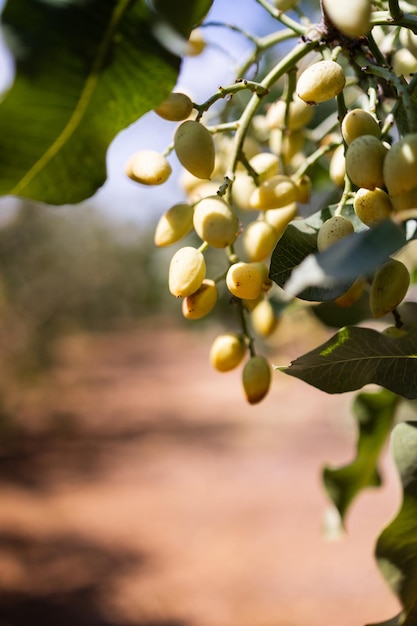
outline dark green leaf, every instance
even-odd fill
[[[379,567],[388,584],[401,601],[406,619],[400,623],[414,626],[417,622],[417,422],[405,422],[397,425],[392,432],[391,445],[392,454],[402,483],[403,495],[401,507],[395,518],[383,531],[377,540],[376,553]]]
[[[417,333],[415,328],[402,337],[389,337],[371,329],[351,327],[344,327],[335,335],[322,345],[292,362],[290,366],[278,368],[283,372],[296,377],[328,393],[341,393],[358,389],[369,383],[374,383],[408,399],[417,399]]]
[[[324,324],[330,327],[337,328],[344,326],[353,326],[364,320],[370,319],[372,316],[369,305],[369,292],[365,290],[358,300],[349,306],[340,306],[337,302],[331,301],[327,301],[311,307],[312,313]]]
[[[340,240],[324,251],[318,254],[311,250],[309,255],[300,262],[300,252],[297,250],[297,259],[293,254],[290,258],[290,262],[297,261],[290,270],[286,277],[280,276],[281,284],[290,293],[304,299],[312,299],[310,295],[321,296],[315,300],[335,299],[332,291],[336,290],[336,297],[340,294],[340,286],[349,287],[357,277],[370,275],[394,253],[406,243],[406,237],[403,229],[390,220],[384,220],[371,229],[362,230]],[[278,252],[277,257],[272,259],[274,272],[271,269],[271,276],[275,281],[277,260],[282,264],[282,253]],[[291,244],[291,250],[297,249],[297,243],[293,232]],[[273,253],[279,249],[282,238]],[[324,289],[324,295],[319,291]]]
[[[367,625],[365,626],[401,626],[399,625],[404,623],[400,621],[402,618],[402,614],[400,614],[386,621]]]
[[[350,505],[359,492],[368,487],[376,487],[381,485],[381,479],[378,467],[379,457],[391,430],[395,413],[399,399],[397,395],[383,389],[374,393],[361,393],[354,399],[353,410],[358,426],[358,439],[356,457],[352,463],[336,469],[326,467],[323,472],[323,479],[327,492],[343,520]]]
[[[306,258],[317,253],[317,232],[323,220],[321,220],[321,212],[305,220],[296,220],[289,224],[274,250],[271,258],[270,275],[271,279],[283,289],[291,276],[294,269],[298,267]],[[311,301],[323,301],[335,299],[348,289],[353,280],[329,287],[322,287],[310,286],[296,294],[301,299]]]
[[[89,197],[104,183],[106,176],[106,150],[116,134],[160,103],[172,89],[176,81],[180,61],[160,45],[152,35],[150,12],[142,0],[81,0],[65,2],[44,2],[40,0],[9,0],[2,17],[6,38],[15,56],[17,73],[13,86],[0,105],[0,193],[22,196],[53,204],[74,203]],[[204,13],[211,4],[208,0],[187,0],[192,16],[196,7]]]

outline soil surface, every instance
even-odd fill
[[[14,418],[1,422],[0,457],[0,626],[361,626],[393,617],[400,607],[379,573],[373,555],[375,537],[396,512],[400,498],[397,478],[387,455],[383,461],[384,488],[366,491],[351,508],[344,537],[331,541],[324,538],[323,529],[328,503],[320,480],[323,465],[341,465],[353,459],[356,432],[349,408],[354,395],[328,396],[291,377],[277,371],[270,395],[258,406],[248,406],[243,399],[239,371],[220,374],[212,370],[206,355],[217,330],[209,327],[203,332],[168,326],[161,320],[146,321],[139,329],[99,335],[75,335],[63,342],[57,353],[57,365],[42,383],[27,389],[14,389]],[[279,344],[267,347],[275,364],[285,364],[320,341],[320,335],[284,329]]]

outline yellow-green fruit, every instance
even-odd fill
[[[259,335],[263,337],[268,337],[276,330],[278,323],[278,319],[271,303],[268,299],[264,299],[251,311],[251,320],[254,331]]]
[[[367,281],[362,277],[358,277],[354,282],[349,289],[340,296],[333,301],[338,305],[343,308],[349,307],[353,304],[360,298],[364,291],[367,284]]]
[[[314,104],[323,102],[331,99],[341,93],[345,85],[346,79],[343,69],[337,62],[330,60],[323,60],[311,65],[302,73],[298,79],[296,87],[296,91],[299,97],[305,102],[309,104]]]
[[[412,133],[405,136],[394,144],[387,154],[384,162],[383,173],[385,184],[391,196],[403,195],[412,190],[417,185],[417,133]]]
[[[239,220],[232,210],[229,204],[219,196],[209,196],[201,200],[195,205],[193,221],[195,231],[202,240],[207,242],[211,246],[217,248],[224,248],[231,244],[236,240],[239,228]]]
[[[298,210],[297,203],[294,202],[286,206],[276,209],[271,209],[265,212],[265,218],[266,222],[272,225],[276,231],[278,240],[280,239],[289,223],[298,216]]]
[[[209,179],[213,172],[215,164],[215,148],[213,138],[207,128],[200,123],[194,120],[186,120],[178,127],[174,137],[174,148],[179,161],[191,173],[198,178],[205,179]]]
[[[257,268],[260,272],[262,276],[262,292],[264,293],[270,290],[274,282],[269,278],[269,267],[265,263],[257,261],[259,262],[252,262],[253,266]],[[255,301],[250,301],[253,303]]]
[[[334,151],[331,158],[329,168],[329,175],[332,182],[336,185],[340,187],[344,185],[346,171],[345,150],[344,145],[340,144]]]
[[[246,400],[251,404],[255,404],[261,401],[267,394],[270,388],[272,375],[270,363],[268,361],[263,355],[257,355],[251,357],[246,363],[243,369],[242,376],[242,381]]]
[[[395,73],[399,76],[403,75],[405,79],[409,80],[412,75],[417,71],[417,60],[410,50],[404,48],[400,48],[394,52],[392,60],[392,66]]]
[[[401,328],[399,328],[395,326],[390,326],[385,328],[382,332],[383,335],[391,338],[395,339],[403,337],[407,335],[407,331]]]
[[[383,190],[379,188],[372,190],[361,188],[356,192],[353,204],[355,212],[359,219],[365,224],[370,227],[372,227],[382,220],[390,217],[393,211],[393,207],[390,199],[387,193]]]
[[[249,261],[254,262],[259,262],[264,260],[271,254],[277,242],[277,233],[271,224],[270,224],[265,221],[258,220],[252,222],[246,226],[243,235],[243,245]]]
[[[285,11],[289,10],[293,8],[298,4],[298,0],[273,0],[274,4],[277,9],[281,11]]]
[[[203,254],[196,248],[189,246],[185,246],[177,251],[172,258],[169,267],[169,278],[168,282],[170,292],[177,297],[186,297],[196,292],[201,285],[205,277],[206,271],[206,264]]]
[[[312,182],[308,175],[302,175],[301,177],[295,180],[298,190],[298,201],[302,204],[308,204],[311,198]]]
[[[279,173],[279,159],[277,155],[270,152],[260,152],[249,159],[249,164],[258,175],[258,182],[261,183],[275,175]]]
[[[417,186],[407,192],[403,194],[394,196],[390,196],[390,199],[395,211],[403,211],[417,208]]]
[[[334,215],[322,224],[318,231],[317,240],[317,248],[320,253],[341,239],[353,233],[354,229],[352,222],[347,218],[341,215]]]
[[[182,310],[183,314],[186,319],[195,320],[206,316],[212,311],[218,299],[218,293],[216,285],[214,281],[209,279],[204,279],[201,285],[196,292],[184,298],[182,304]]]
[[[270,150],[275,154],[279,155],[285,165],[291,165],[291,169],[296,169],[297,166],[301,164],[302,160],[305,160],[305,155],[303,155],[302,151],[305,145],[306,137],[303,130],[291,131],[283,133],[280,129],[274,128],[270,130],[268,142]]]
[[[204,50],[206,46],[206,42],[203,36],[201,29],[196,28],[191,31],[184,54],[186,56],[194,57],[195,56],[199,56]]]
[[[403,300],[408,290],[410,283],[410,275],[406,266],[399,260],[391,259],[380,267],[375,274],[372,281],[370,293],[370,306],[372,314],[376,319],[380,318],[394,310]]]
[[[190,204],[184,203],[180,203],[173,206],[160,217],[155,230],[154,239],[155,246],[161,247],[168,246],[178,241],[190,233],[193,227],[193,208]]]
[[[262,274],[257,267],[250,263],[242,262],[238,262],[232,265],[231,265],[226,275],[226,284],[230,292],[235,296],[242,299],[251,300],[256,299],[260,294],[262,290],[263,280]]]
[[[255,180],[250,175],[245,172],[237,172],[234,179],[232,189],[232,199],[234,204],[240,209],[253,211],[253,210],[249,203],[249,199],[251,195],[256,188]]]
[[[346,170],[350,179],[356,186],[371,189],[384,186],[384,161],[387,155],[388,151],[384,144],[376,137],[372,135],[363,135],[353,140],[347,149],[345,157],[346,161]]]
[[[348,145],[356,138],[363,135],[372,135],[378,138],[380,137],[380,128],[378,123],[370,113],[362,109],[357,108],[348,112],[343,119],[341,127],[341,130],[343,138]]]
[[[370,23],[372,3],[371,0],[349,0],[349,2],[343,2],[343,0],[323,0],[323,6],[330,19],[340,32],[349,37],[356,38],[367,35],[370,29]]]
[[[249,204],[252,209],[265,211],[271,209],[283,207],[298,200],[298,190],[297,186],[293,180],[287,176],[278,174],[265,181],[251,193]]]
[[[126,164],[125,171],[128,177],[137,182],[146,185],[159,185],[165,182],[169,177],[172,171],[171,166],[164,155],[154,150],[142,150],[132,155]]]
[[[209,355],[210,361],[213,367],[220,372],[226,372],[235,369],[242,361],[245,355],[247,347],[245,342],[242,336],[235,333],[226,333],[216,337],[211,347]]]
[[[287,115],[287,104],[285,100],[278,100],[274,103],[271,104],[266,113],[266,120],[269,128],[287,129],[293,131],[302,129],[310,122],[314,114],[313,109],[302,100],[298,99],[297,100],[291,101],[288,108],[288,118]]]
[[[164,101],[155,109],[155,113],[162,118],[169,121],[181,121],[187,119],[190,115],[193,109],[193,104],[190,98],[186,94],[179,92],[172,92],[165,101]]]

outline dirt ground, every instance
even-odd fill
[[[144,322],[140,329],[103,335],[70,337],[58,352],[58,364],[43,383],[31,389],[14,391],[15,414],[12,421],[3,420],[0,443],[0,626],[360,626],[394,616],[399,606],[380,575],[373,558],[374,538],[395,513],[400,499],[396,476],[387,455],[383,467],[385,487],[365,493],[354,506],[348,518],[346,534],[339,540],[327,541],[323,535],[323,522],[328,504],[319,479],[323,464],[340,465],[352,459],[356,436],[349,408],[353,395],[328,396],[291,377],[276,372],[270,396],[256,407],[247,406],[241,394],[240,372],[215,373],[207,361],[208,348],[217,331],[211,327],[202,333],[167,326],[162,320]],[[320,336],[281,335],[280,345],[270,348],[274,363],[286,364],[299,353],[299,340],[316,345]]]

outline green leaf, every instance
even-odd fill
[[[325,343],[292,362],[290,366],[278,368],[285,373],[298,378],[328,393],[341,393],[358,389],[369,383],[375,383],[399,395],[409,399],[417,399],[417,332],[414,328],[401,337],[390,337],[371,329],[351,327],[344,327]]]
[[[369,304],[369,291],[364,291],[362,295],[352,304],[348,306],[340,306],[336,301],[328,301],[312,306],[310,310],[323,324],[338,329],[343,326],[352,326],[357,324],[372,317]]]
[[[106,179],[106,150],[116,134],[160,103],[174,87],[178,73],[180,61],[160,45],[152,34],[153,16],[142,0],[70,0],[66,2],[34,0],[9,0],[3,13],[2,20],[6,38],[16,60],[16,80],[0,105],[0,193],[27,197],[52,204],[76,203],[94,194]],[[207,0],[188,0],[187,5],[193,17],[197,8],[203,14],[212,3]],[[185,31],[191,28],[187,18]]]
[[[293,272],[308,256],[317,254],[317,232],[324,220],[322,210],[306,219],[296,220],[289,224],[274,250],[271,258],[270,273],[271,279],[284,289]],[[310,286],[296,294],[298,298],[309,301],[323,301],[335,299],[347,290],[354,280],[338,285],[334,285],[330,288]]]
[[[402,614],[400,614],[386,621],[367,625],[365,626],[400,626],[401,623],[402,625],[402,621],[400,621],[402,618]]]
[[[354,399],[353,410],[358,426],[358,437],[356,457],[351,463],[336,469],[328,467],[324,468],[323,475],[324,484],[329,496],[339,512],[342,522],[349,507],[356,496],[364,489],[370,487],[377,487],[381,485],[381,477],[378,468],[378,464],[381,452],[390,433],[399,399],[397,395],[384,389],[374,393],[361,393]]]
[[[400,622],[405,625],[414,626],[417,622],[417,422],[404,422],[399,424],[393,429],[391,440],[391,452],[399,474],[403,491],[402,503],[399,511],[395,518],[383,531],[378,539],[376,547],[376,554],[378,565],[389,586],[400,600],[404,610],[405,621]]]

